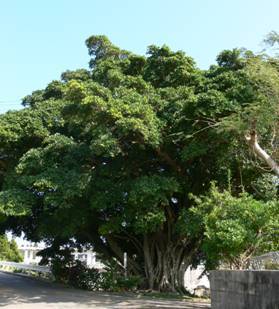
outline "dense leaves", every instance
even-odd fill
[[[190,213],[188,217],[189,222],[187,224],[189,232],[195,234],[200,233],[205,236],[202,247],[202,252],[206,255],[207,267],[212,268],[220,266],[220,262],[225,266],[229,266],[230,268],[241,269],[246,268],[249,264],[249,259],[254,255],[258,255],[263,252],[275,251],[279,250],[279,206],[278,201],[273,201],[265,202],[256,200],[251,196],[246,193],[242,193],[239,197],[233,197],[229,191],[218,192],[217,188],[213,185],[208,195],[200,198],[194,197],[197,206],[190,209]]]

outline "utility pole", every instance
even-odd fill
[[[126,279],[127,277],[127,252],[124,252],[124,273]]]

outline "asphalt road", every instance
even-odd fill
[[[90,292],[67,288],[58,285],[40,281],[11,274],[0,272],[0,308],[34,309],[53,308],[59,309],[64,308],[122,308],[160,308],[164,309],[168,308],[177,309],[202,309],[209,308],[209,306],[205,304],[190,303],[181,301],[149,299],[144,297],[139,298],[136,296],[126,296],[117,294],[101,292]]]

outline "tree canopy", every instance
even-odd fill
[[[218,55],[216,65],[212,65],[208,70],[200,70],[192,58],[181,51],[174,52],[166,46],[149,46],[146,56],[139,56],[115,46],[104,36],[91,36],[86,42],[90,57],[89,70],[66,71],[61,76],[61,80],[52,81],[45,89],[35,91],[23,99],[24,110],[9,112],[0,116],[1,187],[0,198],[0,210],[3,229],[11,229],[16,233],[23,231],[28,239],[45,241],[56,248],[69,243],[93,245],[95,249],[104,259],[114,257],[122,264],[123,253],[127,251],[129,273],[144,276],[150,288],[169,289],[183,289],[184,272],[188,266],[198,260],[222,259],[226,239],[232,230],[244,229],[236,245],[237,254],[247,248],[242,244],[259,232],[262,224],[255,221],[254,234],[243,236],[249,228],[245,215],[237,227],[234,221],[237,212],[241,213],[244,207],[257,221],[265,210],[278,208],[278,183],[267,162],[255,153],[254,143],[250,147],[245,138],[254,138],[256,132],[262,148],[276,161],[279,157],[278,148],[278,126],[279,72],[278,59],[257,55],[245,50],[225,50]],[[206,197],[198,203],[191,196],[208,196],[212,180],[216,182],[220,192],[229,189],[229,193],[217,193],[221,196],[208,209]],[[226,227],[216,224],[228,219],[228,230],[218,230]],[[216,229],[223,236],[209,244],[215,234]],[[213,255],[214,244],[219,242],[221,251]],[[267,251],[270,247],[258,246],[258,251]],[[266,199],[272,199],[274,207],[269,206]]]

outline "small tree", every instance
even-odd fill
[[[0,236],[0,260],[12,261],[17,262],[22,262],[23,260],[22,256],[19,251],[16,243],[15,240],[13,240],[9,242],[5,234],[4,236]]]
[[[197,206],[190,209],[189,214],[189,232],[195,235],[200,232],[203,239],[202,251],[205,257],[207,269],[215,268],[222,264],[232,269],[244,269],[249,265],[249,261],[252,256],[279,249],[279,206],[278,201],[273,201],[265,202],[256,200],[245,192],[236,197],[232,196],[231,192],[228,191],[220,192],[213,184],[208,195],[200,198],[194,197]]]

